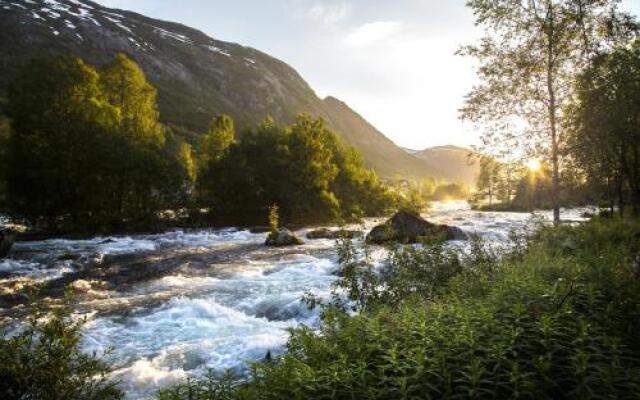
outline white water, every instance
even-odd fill
[[[89,320],[85,330],[84,346],[86,350],[102,352],[110,346],[115,350],[106,358],[116,366],[114,374],[131,398],[150,398],[158,388],[182,380],[187,376],[203,374],[207,368],[244,370],[248,362],[262,359],[269,350],[274,356],[283,351],[288,335],[287,329],[302,324],[317,326],[318,313],[308,309],[301,299],[306,292],[322,297],[329,296],[337,267],[332,240],[307,240],[305,245],[288,249],[269,249],[258,246],[265,239],[265,235],[229,229],[228,230],[187,232],[177,231],[156,235],[104,238],[85,240],[54,240],[17,244],[12,259],[0,261],[0,272],[6,275],[0,282],[0,286],[25,278],[41,280],[51,279],[78,268],[88,262],[99,262],[105,255],[147,252],[180,252],[197,257],[222,250],[227,251],[248,244],[257,246],[228,260],[213,262],[205,268],[189,269],[188,264],[178,272],[158,279],[139,283],[121,291],[107,291],[97,298],[87,299],[78,305],[84,312],[112,307],[111,312],[98,313]],[[506,244],[510,230],[524,231],[531,220],[532,214],[499,212],[486,213],[471,211],[464,202],[437,203],[426,216],[430,221],[458,226],[470,233],[476,233],[495,245]],[[563,211],[563,219],[579,221],[585,208]],[[536,213],[538,219],[549,221],[552,213],[545,211]],[[65,254],[80,255],[79,261],[59,260]],[[378,248],[373,257],[381,262],[386,253]],[[365,230],[374,225],[375,221],[366,221]],[[302,238],[305,230],[297,232]]]

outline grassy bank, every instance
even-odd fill
[[[369,275],[366,261],[355,257],[346,246],[341,253],[345,268],[342,284],[360,309],[359,315],[352,317],[339,307],[328,305],[324,311],[324,326],[319,334],[303,327],[292,332],[287,354],[280,359],[255,365],[252,375],[239,386],[232,387],[224,379],[212,377],[171,388],[160,393],[159,399],[312,399],[469,398],[638,398],[640,394],[640,284],[638,265],[640,222],[598,219],[580,227],[545,228],[527,243],[519,242],[512,254],[499,262],[477,242],[471,255],[459,260],[439,245],[427,250],[397,251],[391,259],[393,273],[383,278],[387,289],[377,290],[378,278]]]

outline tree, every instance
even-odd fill
[[[321,119],[314,119],[305,113],[297,117],[295,124],[290,129],[288,143],[290,159],[291,177],[288,184],[299,189],[291,192],[291,218],[301,220],[308,216],[315,214],[322,219],[335,219],[339,214],[339,203],[335,195],[330,189],[331,184],[338,174],[338,169],[333,160],[334,155],[332,147],[327,143],[333,138]],[[324,215],[317,215],[321,213],[327,213]]]
[[[229,148],[233,144],[235,137],[234,121],[227,115],[223,114],[214,118],[210,123],[208,131],[201,137],[199,145],[199,163],[202,168],[209,168],[211,163],[215,163],[221,160],[225,155]]]
[[[197,175],[197,170],[196,165],[193,154],[191,145],[185,142],[180,142],[177,152],[177,161],[183,168],[185,177],[185,181],[191,184],[195,182]]]
[[[120,52],[101,74],[102,85],[109,103],[119,110],[119,133],[137,141],[159,145],[164,144],[164,128],[158,121],[159,114],[156,103],[157,91],[146,79],[144,72],[135,62]]]
[[[485,26],[486,34],[479,45],[464,47],[460,53],[475,57],[482,63],[478,72],[482,82],[468,96],[462,111],[462,117],[484,125],[487,129],[483,139],[487,148],[499,142],[513,143],[516,135],[518,144],[528,146],[530,150],[547,155],[552,169],[552,189],[551,193],[555,223],[559,223],[560,211],[559,199],[561,148],[564,140],[565,126],[561,112],[570,97],[575,72],[585,67],[594,53],[604,45],[607,39],[605,27],[606,23],[615,20],[617,0],[468,0],[467,4],[474,12],[477,24]]]
[[[160,189],[164,188],[161,178],[167,165],[163,152],[166,138],[166,128],[158,121],[159,115],[156,104],[157,91],[147,80],[143,72],[136,63],[123,54],[117,54],[113,61],[101,74],[102,87],[110,104],[117,109],[120,117],[118,125],[114,132],[116,137],[112,149],[116,159],[112,165],[111,174],[117,181],[113,190],[114,197],[113,201],[116,207],[115,213],[128,219],[148,219],[153,217],[153,213],[161,204],[166,193]]]
[[[102,74],[78,58],[69,56],[36,61],[26,67],[12,85],[9,95],[9,112],[12,119],[12,132],[9,143],[7,190],[9,208],[35,222],[43,219],[50,229],[96,232],[122,229],[123,225],[145,224],[141,228],[147,228],[157,211],[179,197],[184,182],[193,179],[193,172],[176,173],[189,168],[187,148],[175,153],[166,142],[166,129],[159,123],[155,100],[155,91],[137,65],[121,54]]]
[[[493,200],[497,193],[500,184],[502,171],[502,164],[500,163],[492,157],[488,156],[482,156],[480,159],[480,172],[477,181],[476,186],[478,194],[485,198],[488,197],[489,205],[493,204]]]
[[[70,215],[75,219],[92,204],[99,209],[104,201],[103,183],[99,172],[104,166],[102,158],[97,154],[104,149],[109,148],[108,135],[118,124],[118,112],[107,100],[101,88],[98,72],[76,57],[62,57],[51,60],[34,62],[24,68],[21,75],[14,81],[9,94],[9,111],[13,121],[13,131],[9,145],[8,176],[8,202],[13,211],[34,219],[42,217],[52,222],[58,216]]]
[[[161,164],[156,181],[157,189],[164,195],[161,204],[163,208],[176,209],[187,208],[191,206],[194,188],[198,175],[197,166],[191,145],[187,143],[181,138],[173,134],[172,130],[167,128],[165,144],[161,159],[159,160]]]
[[[592,182],[601,182],[607,189],[607,197],[611,198],[614,191],[617,197],[620,214],[624,213],[625,191],[629,191],[635,214],[640,214],[640,38],[633,43],[620,46],[610,53],[600,55],[594,59],[592,64],[578,79],[576,99],[568,113],[572,128],[569,137],[569,153]]]
[[[5,201],[6,191],[6,185],[8,162],[8,149],[10,141],[11,129],[10,122],[8,118],[0,114],[0,206],[2,206]]]
[[[515,197],[511,200],[511,208],[523,211],[532,211],[536,209],[542,209],[552,207],[553,205],[550,200],[552,199],[551,193],[553,189],[551,178],[551,172],[549,167],[546,163],[538,170],[526,170],[519,180],[517,184]]]
[[[335,134],[326,128],[323,121],[303,114],[298,117],[294,125],[284,127],[278,126],[270,116],[252,130],[243,133],[241,141],[231,143],[218,161],[208,163],[212,167],[203,169],[199,175],[197,185],[200,204],[213,210],[212,215],[227,223],[265,223],[271,206],[277,203],[281,221],[298,223],[352,220],[365,216],[378,215],[392,204],[393,198],[374,173],[364,168],[361,158],[354,150],[343,145]]]

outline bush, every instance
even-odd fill
[[[185,382],[159,391],[157,395],[158,400],[177,400],[181,399],[198,400],[230,400],[236,398],[233,377],[232,373],[218,374],[210,370],[205,378],[198,380],[189,379]]]
[[[117,388],[116,383],[108,379],[109,366],[97,358],[96,354],[86,354],[80,351],[81,330],[84,320],[74,321],[68,315],[68,309],[61,308],[48,315],[38,308],[34,306],[23,330],[13,336],[4,335],[0,340],[0,392],[4,400],[19,399],[57,400],[64,399],[103,400],[123,398],[123,393]]]

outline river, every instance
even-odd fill
[[[220,370],[230,368],[241,372],[248,362],[262,359],[269,350],[275,356],[283,351],[288,337],[287,329],[304,324],[317,327],[318,312],[310,309],[300,300],[307,292],[323,298],[329,296],[338,269],[333,240],[306,240],[303,246],[278,249],[263,247],[266,234],[254,234],[238,229],[217,230],[174,230],[162,234],[104,237],[82,240],[55,239],[35,242],[20,242],[15,245],[11,258],[0,261],[0,291],[7,293],[13,291],[25,282],[67,282],[69,277],[83,278],[74,283],[79,294],[74,301],[75,314],[89,317],[84,332],[83,346],[85,350],[102,352],[111,346],[114,350],[105,357],[115,366],[114,374],[130,398],[152,398],[157,388],[178,382],[188,376],[198,376],[209,368]],[[472,211],[465,202],[435,203],[425,217],[434,222],[458,226],[467,232],[480,235],[491,245],[506,247],[510,230],[522,232],[532,227],[532,220],[550,222],[552,212],[521,213]],[[562,218],[573,222],[584,221],[583,213],[592,209],[563,209]],[[15,311],[4,309],[5,324],[20,322]],[[374,262],[384,263],[385,249],[374,247],[372,254]],[[95,277],[94,270],[113,272],[106,284]],[[366,220],[360,228],[366,231],[381,220]],[[452,242],[452,246],[466,247],[463,242]],[[304,239],[306,229],[296,233]],[[142,270],[154,273],[135,275]]]

